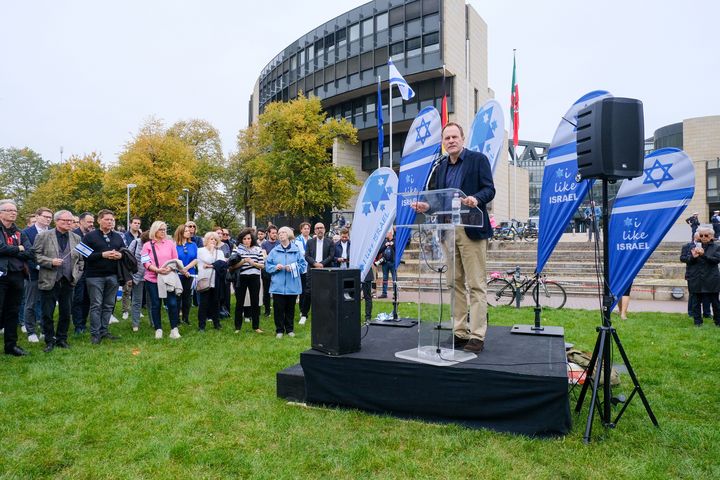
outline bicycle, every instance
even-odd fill
[[[490,306],[514,305],[519,295],[521,306],[533,306],[537,304],[545,308],[560,309],[564,306],[567,300],[567,295],[563,287],[558,282],[547,280],[545,275],[536,274],[531,277],[526,276],[522,277],[519,266],[514,269],[505,271],[508,279],[496,275],[487,282],[487,301]],[[526,295],[531,289],[531,296]]]

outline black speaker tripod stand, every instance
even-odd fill
[[[576,413],[580,412],[592,378],[592,388],[591,397],[585,432],[583,439],[585,443],[590,443],[594,414],[597,407],[602,424],[606,427],[614,428],[637,392],[651,421],[657,428],[659,424],[643,391],[627,356],[616,330],[612,325],[611,318],[611,309],[614,302],[614,298],[610,291],[609,260],[609,248],[608,179],[602,178],[603,271],[603,297],[602,306],[603,322],[602,326],[597,327],[598,335],[582,389],[575,408]],[[633,389],[629,397],[625,400],[621,409],[613,421],[611,417],[611,407],[613,400],[611,385],[611,345],[612,341],[616,345],[633,383]],[[598,393],[601,377],[603,381],[602,390],[603,396],[602,409],[598,408],[600,402]],[[597,221],[593,218],[591,225],[595,226]],[[597,231],[594,240],[598,241]]]

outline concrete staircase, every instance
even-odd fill
[[[555,280],[563,286],[569,296],[597,296],[598,290],[594,245],[585,241],[585,237],[578,234],[577,238],[563,239],[558,243],[544,269],[543,273],[551,280]],[[653,300],[671,300],[673,290],[680,288],[687,299],[687,285],[684,279],[685,267],[679,260],[682,243],[662,243],[653,253],[634,280],[631,297],[640,299]],[[488,248],[487,261],[487,273],[500,272],[504,277],[505,272],[519,266],[523,275],[530,275],[535,271],[538,242],[510,241],[491,241]],[[411,242],[403,256],[404,263],[398,271],[398,283],[406,289],[417,282],[418,246]],[[597,261],[602,269],[602,251]]]

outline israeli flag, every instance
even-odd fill
[[[395,218],[396,208],[396,198],[398,183],[398,177],[392,169],[387,167],[383,167],[374,171],[368,178],[359,193],[353,218],[353,223],[350,240],[352,245],[349,262],[351,267],[360,269],[360,280],[364,280],[370,270],[382,243]]]
[[[89,255],[93,253],[94,250],[82,242],[81,242],[76,245],[75,250],[79,253],[85,258],[89,257]]]
[[[467,143],[467,148],[484,154],[489,160],[493,177],[500,156],[504,138],[504,117],[501,105],[495,100],[488,100],[480,109],[476,115],[472,125]]]
[[[427,182],[433,165],[439,157],[441,149],[441,136],[442,124],[440,114],[434,107],[427,107],[418,114],[410,128],[404,145],[399,174],[398,185],[398,193],[409,193],[423,191]],[[414,223],[416,213],[410,206],[408,197],[397,196],[397,225],[408,225]],[[407,227],[399,227],[396,232],[395,246],[396,250],[395,261],[396,269],[400,262],[403,252],[411,233]]]
[[[618,192],[612,211],[609,224],[609,249],[610,289],[617,301],[632,283],[636,275],[668,231],[686,208],[695,193],[695,174],[692,160],[684,151],[674,148],[665,148],[653,152],[644,158],[644,174],[637,178],[624,180]]]
[[[536,273],[541,273],[543,268],[568,224],[594,182],[593,178],[576,182],[575,178],[578,171],[576,137],[577,116],[580,110],[602,99],[613,97],[608,91],[592,91],[576,101],[562,118],[552,140],[544,170],[540,202],[539,236]]]
[[[404,101],[409,100],[415,96],[415,92],[413,90],[408,84],[404,78],[399,72],[395,66],[391,59],[388,60],[389,74],[390,89],[393,85],[397,86]]]

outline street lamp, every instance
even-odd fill
[[[126,201],[127,209],[127,215],[126,230],[129,230],[130,222],[130,189],[137,187],[137,185],[135,184],[128,184],[126,185],[127,189],[127,203]]]
[[[182,191],[185,193],[186,199],[186,223],[190,222],[189,221],[189,189],[184,187]]]

